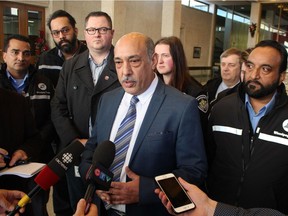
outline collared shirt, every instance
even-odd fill
[[[77,44],[78,42],[78,48],[75,52],[71,58],[72,58],[76,55],[79,54],[81,47],[81,42],[78,40]],[[61,57],[65,62],[65,57],[60,49],[58,47],[58,56]]]
[[[94,86],[96,85],[99,78],[103,70],[107,64],[107,58],[109,54],[109,52],[105,58],[104,58],[103,62],[99,64],[95,63],[91,55],[89,53],[89,58],[88,56],[91,72],[92,70],[92,75]]]
[[[136,140],[144,118],[152,97],[158,83],[158,78],[156,74],[155,73],[155,77],[148,89],[143,93],[141,95],[137,95],[139,101],[136,105],[136,119],[133,132],[127,153],[123,167],[121,172],[120,181],[122,182],[126,182],[126,176],[125,167],[128,166],[131,156],[135,143]],[[129,94],[130,93],[125,93],[123,97],[119,107],[117,113],[112,129],[110,136],[110,140],[113,142],[116,136],[118,129],[128,110],[130,105],[130,101],[133,95]],[[111,207],[120,211],[125,212],[125,205],[114,205]]]
[[[9,71],[7,70],[6,72],[7,76],[10,81],[12,85],[16,90],[18,94],[22,94],[27,84],[26,80],[27,82],[29,75],[27,71],[27,73],[24,77],[23,79],[17,79],[13,78]]]
[[[260,109],[258,113],[255,113],[255,112],[250,102],[249,96],[246,93],[245,96],[245,106],[248,111],[251,125],[252,125],[253,131],[255,132],[257,126],[259,121],[264,115],[272,110],[275,104],[276,96],[277,92],[275,92],[271,100],[265,106]]]
[[[215,98],[216,99],[219,93],[229,88],[231,88],[231,89],[239,83],[241,81],[239,81],[234,85],[230,87],[227,86],[224,82],[225,81],[222,81],[219,86],[216,93]]]

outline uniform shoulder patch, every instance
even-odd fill
[[[196,97],[196,98],[198,102],[198,109],[202,111],[203,113],[207,113],[209,108],[208,98],[207,95],[203,94],[200,95]]]

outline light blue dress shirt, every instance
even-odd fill
[[[253,130],[254,134],[260,119],[267,113],[270,111],[271,111],[275,104],[276,96],[277,92],[275,92],[275,93],[270,101],[265,106],[260,109],[258,113],[255,113],[255,112],[250,102],[249,97],[246,93],[245,96],[245,106],[248,111],[250,120]]]

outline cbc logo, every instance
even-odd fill
[[[67,164],[72,162],[73,158],[73,157],[71,153],[64,153],[62,157],[62,161]]]

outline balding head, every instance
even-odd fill
[[[136,44],[140,45],[140,44],[145,47],[149,60],[151,60],[154,53],[154,44],[153,40],[149,37],[141,33],[137,32],[131,32],[121,37],[117,42],[115,46],[115,50],[117,47],[118,43],[125,43],[128,41],[133,42]]]
[[[155,76],[153,69],[155,68],[156,60],[153,54],[154,52],[154,44],[151,38],[141,33],[136,32],[132,32],[121,37],[117,42],[115,46],[114,54],[114,58],[119,81],[126,92],[134,95],[138,95],[144,92],[149,87]]]

